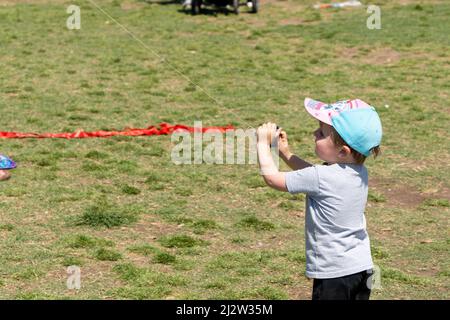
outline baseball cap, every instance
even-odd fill
[[[346,143],[355,150],[368,157],[372,148],[380,145],[382,136],[382,128],[381,121],[374,107],[359,99],[339,101],[331,104],[327,104],[307,97],[304,102],[304,106],[309,114],[318,120],[334,127],[335,129]]]

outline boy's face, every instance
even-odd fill
[[[333,142],[331,135],[331,130],[333,128],[329,125],[319,121],[320,127],[314,132],[315,140],[315,152],[318,157],[324,161],[330,163],[334,163],[338,162],[339,148],[337,148]]]

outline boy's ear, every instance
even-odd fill
[[[339,152],[339,157],[345,158],[346,157],[351,154],[351,148],[345,145],[343,146],[342,146],[340,151]]]

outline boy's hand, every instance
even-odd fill
[[[269,122],[258,127],[257,132],[257,142],[266,145],[270,145],[273,139],[279,135],[282,128],[278,129],[277,128],[276,124]]]
[[[289,156],[291,153],[289,149],[287,134],[284,130],[281,130],[278,136],[279,141],[278,139],[279,155],[282,157],[289,158]]]

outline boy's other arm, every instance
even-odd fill
[[[288,154],[284,154],[280,153],[280,156],[282,159],[291,169],[296,170],[304,169],[304,168],[312,166],[313,165],[303,160],[297,156],[289,152]]]
[[[291,169],[295,170],[299,170],[308,167],[312,166],[313,165],[301,159],[297,156],[293,154],[290,152],[288,143],[287,134],[285,131],[281,131],[278,137],[279,155],[282,159]]]

